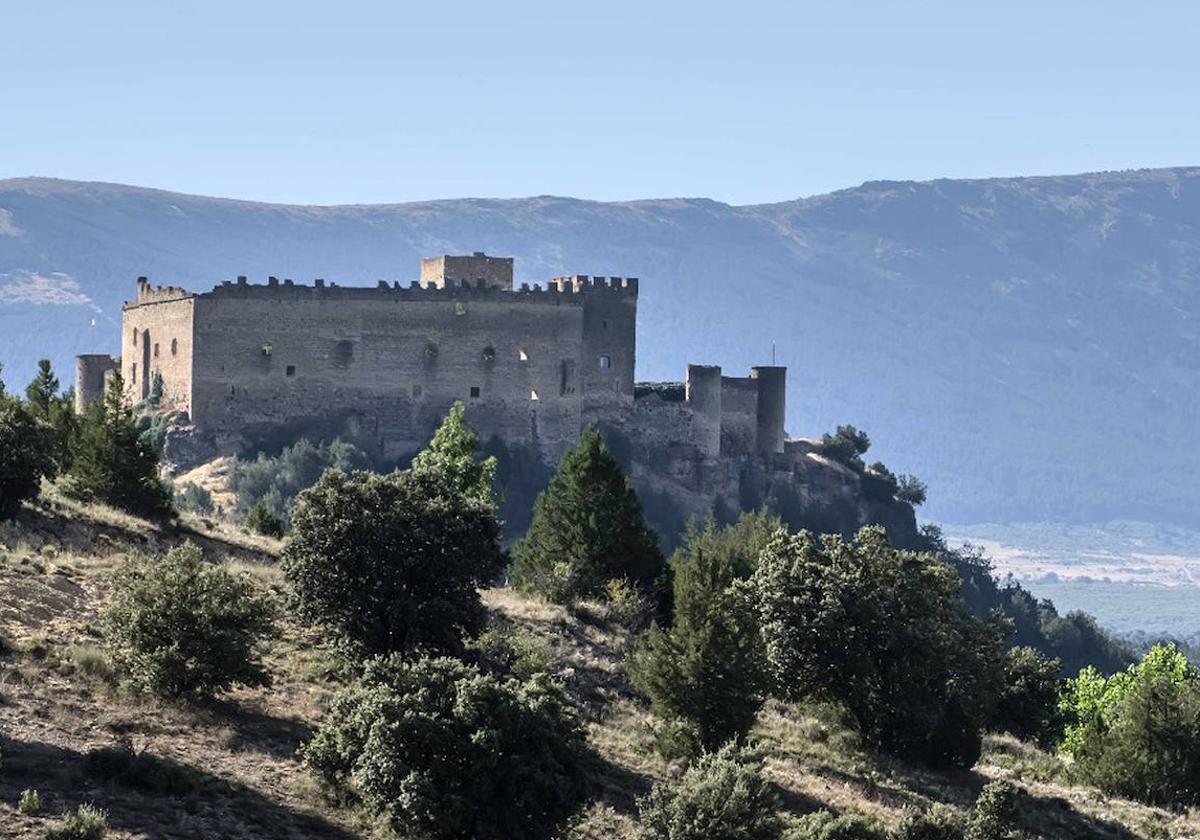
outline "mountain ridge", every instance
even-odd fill
[[[1191,444],[1200,395],[1200,166],[1047,176],[866,182],[857,187],[782,202],[738,206],[699,197],[602,202],[564,197],[445,199],[393,204],[293,205],[200,196],[126,185],[33,178],[0,180],[0,336],[0,357],[11,389],[29,380],[37,357],[50,356],[66,383],[75,353],[116,351],[121,300],[131,298],[135,276],[203,291],[234,275],[325,277],[345,285],[414,279],[421,255],[479,250],[515,256],[519,281],[536,282],[564,272],[640,276],[639,376],[643,379],[681,379],[687,361],[722,364],[732,375],[769,360],[773,341],[790,372],[788,430],[810,436],[847,421],[868,429],[888,466],[925,477],[932,489],[926,514],[949,522],[1046,520],[1078,522],[1130,517],[1195,527],[1200,521],[1200,456]]]

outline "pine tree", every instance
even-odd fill
[[[85,412],[74,448],[72,465],[64,481],[64,492],[75,498],[86,501],[99,501],[141,516],[174,515],[169,493],[160,478],[158,460],[154,451],[142,441],[131,411],[123,401],[123,379],[118,375],[112,378],[102,399],[94,401]]]
[[[557,603],[571,603],[580,597],[599,596],[608,580],[623,579],[642,586],[656,585],[664,569],[654,532],[645,523],[639,498],[594,429],[584,432],[577,447],[565,454],[547,489],[536,500],[530,529],[514,549],[513,582],[518,588],[539,593]]]
[[[78,421],[74,408],[73,391],[59,395],[59,381],[52,369],[50,359],[41,359],[38,364],[38,372],[26,388],[26,399],[30,412],[44,428],[50,455],[57,474],[65,473],[70,466],[72,445],[78,430]]]
[[[675,612],[673,626],[666,630],[656,625],[639,638],[627,665],[632,684],[649,698],[656,715],[669,721],[682,721],[691,744],[665,743],[669,750],[680,752],[697,747],[711,752],[729,740],[743,737],[752,726],[765,695],[765,663],[753,608],[736,582],[749,577],[768,536],[782,527],[780,522],[765,513],[744,514],[737,524],[719,530],[711,520],[703,530],[691,530],[683,546],[671,558]]]
[[[476,456],[480,448],[478,436],[467,423],[465,417],[466,410],[463,402],[456,402],[449,411],[426,449],[417,455],[412,464],[412,472],[422,475],[437,474],[449,480],[464,497],[484,503],[495,509],[499,504],[493,489],[496,471],[497,459],[493,456],[481,459]]]
[[[38,363],[38,372],[35,377],[26,388],[26,398],[32,412],[40,419],[48,421],[52,405],[58,396],[59,386],[59,381],[52,370],[50,359],[41,359]]]
[[[25,405],[13,397],[0,394],[0,519],[5,519],[16,513],[22,501],[35,498],[39,492],[41,477],[50,475],[53,469],[44,432]]]

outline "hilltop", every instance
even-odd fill
[[[267,653],[270,687],[240,689],[212,705],[176,705],[133,697],[117,686],[103,651],[97,615],[108,597],[109,575],[120,558],[132,552],[158,554],[187,538],[199,544],[210,562],[231,564],[278,594],[283,584],[276,565],[279,544],[187,517],[178,529],[164,529],[103,507],[84,507],[51,494],[0,528],[0,629],[9,649],[0,659],[0,822],[10,838],[42,838],[54,815],[87,800],[109,811],[110,837],[348,838],[370,836],[371,824],[362,812],[334,807],[296,756],[342,680],[336,659],[320,636],[287,620]],[[983,760],[970,772],[936,773],[870,754],[829,715],[773,701],[764,711],[755,730],[766,756],[767,772],[788,814],[803,814],[820,808],[861,810],[895,826],[903,806],[942,802],[966,808],[986,781],[1002,777],[1019,783],[1030,795],[1022,827],[1036,837],[1143,838],[1194,836],[1200,829],[1195,813],[1172,813],[1066,785],[1060,760],[1007,736],[988,736]],[[492,624],[522,641],[524,655],[539,661],[568,692],[585,716],[588,741],[597,755],[589,771],[594,800],[570,838],[632,838],[635,798],[679,769],[656,754],[647,709],[626,683],[622,662],[631,638],[598,607],[584,606],[572,612],[498,588],[484,593]],[[37,788],[48,816],[21,816],[14,807],[21,789]]]
[[[67,373],[74,353],[116,350],[121,301],[132,296],[135,276],[204,289],[235,275],[327,278],[345,284],[408,280],[422,255],[483,250],[516,256],[522,282],[570,272],[641,276],[642,290],[638,375],[645,380],[678,379],[686,360],[713,361],[735,371],[770,360],[774,340],[778,361],[792,370],[788,432],[813,436],[848,421],[868,430],[891,468],[920,474],[932,488],[926,515],[950,522],[1138,519],[1195,526],[1200,505],[1200,451],[1191,445],[1200,392],[1200,169],[1183,168],[1054,177],[867,183],[851,189],[779,204],[739,207],[699,198],[606,203],[551,197],[505,200],[472,199],[332,207],[285,206],[193,196],[119,185],[35,179],[0,180],[0,353],[10,382],[25,382],[37,357],[48,354]]]

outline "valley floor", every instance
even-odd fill
[[[376,829],[361,812],[333,804],[296,756],[339,685],[337,660],[314,632],[285,622],[267,657],[272,686],[234,691],[219,703],[194,708],[138,699],[121,689],[103,653],[98,614],[107,597],[108,573],[130,552],[160,553],[187,538],[199,544],[209,559],[244,569],[282,596],[282,580],[275,563],[279,545],[190,519],[178,530],[165,531],[105,509],[84,508],[52,496],[0,528],[0,632],[12,648],[0,658],[0,837],[43,838],[58,814],[88,801],[108,811],[111,838],[349,838],[374,836]],[[985,755],[974,771],[955,774],[933,773],[867,754],[827,713],[773,703],[762,713],[756,732],[784,811],[797,815],[820,808],[862,810],[894,827],[904,807],[943,802],[966,808],[988,779],[1010,778],[1030,793],[1022,820],[1029,835],[1047,838],[1112,838],[1116,840],[1200,837],[1200,813],[1165,811],[1111,798],[1065,783],[1065,767],[1055,758],[1008,737],[989,737]],[[622,678],[622,656],[631,639],[598,609],[570,612],[501,589],[484,593],[495,622],[534,644],[583,711],[593,752],[594,800],[568,835],[576,840],[632,837],[636,798],[680,769],[655,754],[648,711]],[[15,805],[25,788],[39,791],[44,814],[22,815]]]

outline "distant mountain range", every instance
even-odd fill
[[[931,487],[925,516],[952,522],[1134,519],[1197,527],[1200,515],[1200,167],[1056,177],[868,183],[856,188],[779,204],[737,207],[701,198],[606,203],[551,197],[505,200],[462,199],[391,205],[322,207],[286,206],[193,196],[126,186],[33,178],[0,181],[0,357],[10,389],[29,380],[37,358],[49,355],[67,383],[74,353],[117,351],[121,301],[133,295],[136,275],[201,290],[242,273],[261,283],[269,275],[352,285],[416,278],[419,256],[479,250],[516,257],[519,280],[534,282],[562,273],[640,276],[639,378],[681,380],[687,361],[721,364],[736,374],[773,356],[789,367],[788,433],[813,436],[847,421],[870,431],[876,454],[895,470],[920,474]]]

